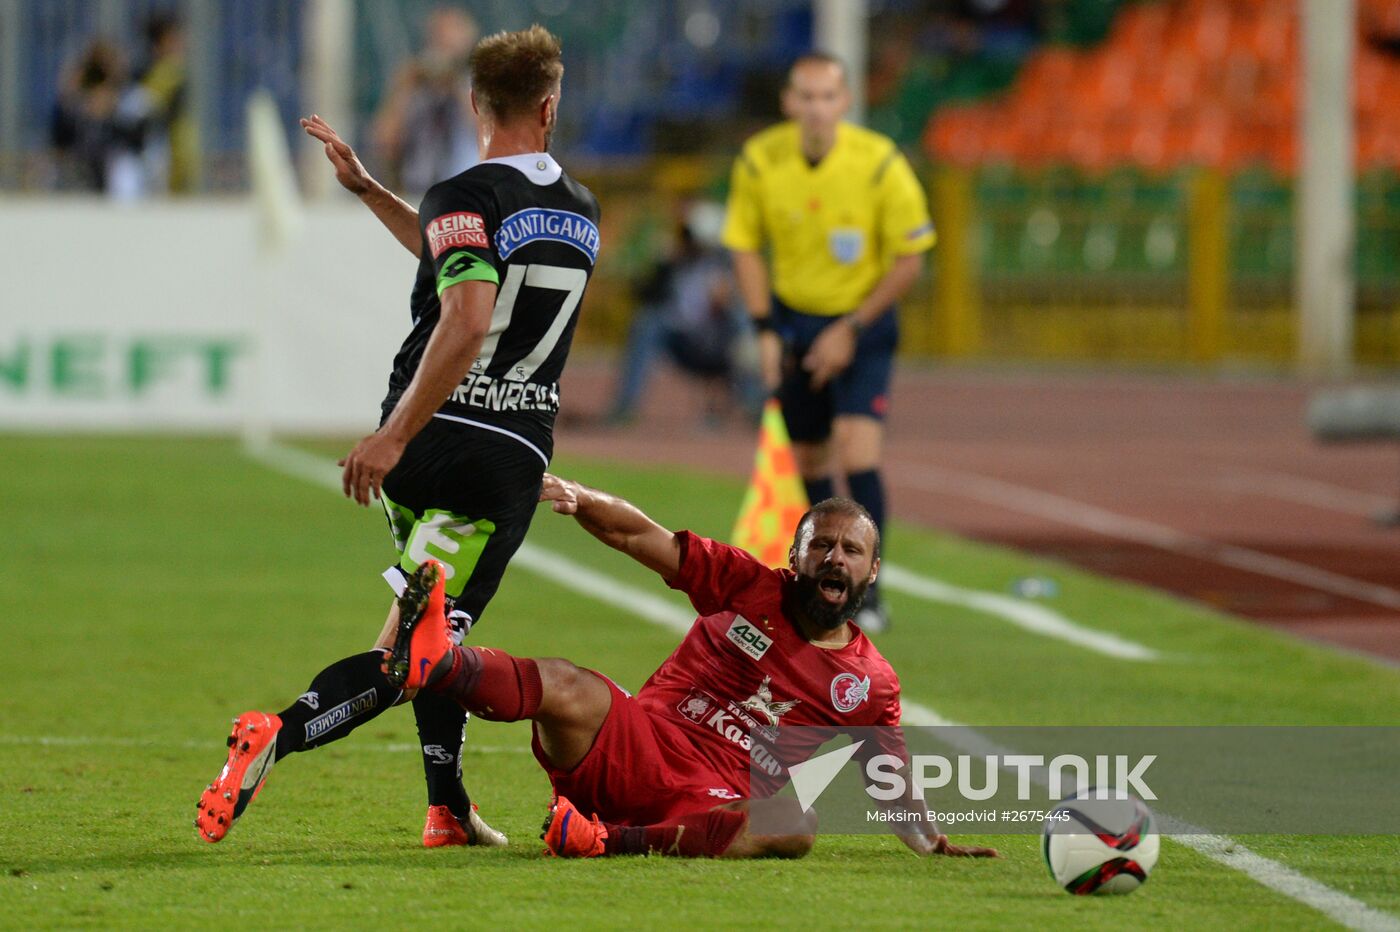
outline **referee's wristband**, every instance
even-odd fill
[[[776,328],[771,315],[767,315],[760,317],[750,317],[755,333],[775,332]]]

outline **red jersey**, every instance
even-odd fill
[[[680,571],[669,585],[687,594],[700,615],[682,642],[639,691],[635,700],[651,715],[677,725],[717,773],[732,775],[736,787],[747,787],[751,753],[750,728],[768,736],[776,726],[888,726],[900,723],[899,678],[870,640],[852,624],[855,637],[840,649],[825,649],[811,644],[784,611],[784,594],[796,579],[793,571],[771,569],[743,550],[684,531],[679,533],[682,551]],[[759,748],[753,750],[753,765],[777,779],[784,768]]]

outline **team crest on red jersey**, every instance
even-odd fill
[[[698,690],[692,690],[685,700],[677,706],[677,710],[688,719],[698,723],[703,721],[712,704],[711,697]]]
[[[426,232],[428,242],[432,255],[436,260],[447,248],[467,246],[488,249],[490,244],[486,234],[484,221],[481,215],[463,211],[446,214],[435,219],[429,223]]]
[[[853,711],[862,703],[868,701],[871,684],[869,675],[862,679],[849,672],[844,672],[837,675],[832,681],[830,687],[830,694],[833,705],[839,712],[848,713]]]

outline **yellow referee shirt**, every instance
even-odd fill
[[[734,164],[722,241],[729,249],[757,252],[769,248],[772,288],[779,301],[803,313],[834,316],[852,311],[886,273],[896,257],[927,251],[936,242],[925,196],[910,165],[890,138],[852,124],[840,123],[833,149],[814,167],[801,152],[798,126],[786,121],[750,137]]]

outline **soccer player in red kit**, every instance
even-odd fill
[[[442,568],[431,561],[418,569],[401,599],[398,635],[385,663],[389,680],[451,697],[477,717],[499,721],[533,720],[535,755],[550,777],[556,794],[543,839],[554,854],[574,857],[643,853],[720,857],[802,856],[812,848],[811,834],[763,835],[748,832],[751,735],[778,726],[896,726],[900,719],[899,679],[873,644],[850,622],[879,570],[879,533],[865,509],[846,499],[828,499],[811,508],[796,528],[788,569],[772,570],[742,550],[685,531],[672,533],[620,498],[545,474],[541,495],[559,513],[573,515],[588,532],[658,573],[671,587],[686,592],[700,615],[680,645],[633,697],[602,675],[557,658],[521,659],[490,648],[453,647],[443,615]],[[899,835],[918,854],[997,856],[993,849],[953,845],[935,828],[928,833]]]

